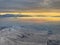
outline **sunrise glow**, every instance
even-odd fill
[[[9,14],[17,14],[21,15],[19,14],[24,15],[30,15],[34,17],[35,16],[36,18],[37,15],[48,16],[46,17],[51,16],[60,16],[60,12],[0,12],[0,15]]]

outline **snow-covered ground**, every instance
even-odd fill
[[[36,32],[32,31],[33,32],[21,29],[21,26],[20,29],[15,29],[14,27],[10,27],[8,28],[2,29],[0,32],[0,45],[45,45],[46,44],[47,36],[46,38],[47,34],[46,33],[48,32],[44,31],[42,33],[42,30],[40,34],[40,32],[38,32],[34,31]]]
[[[0,22],[0,45],[47,45],[47,41],[50,40],[60,40],[60,23],[56,23],[56,21],[54,25],[54,23],[42,23],[44,24],[31,22],[30,23],[28,22],[22,22],[17,20],[17,18],[15,21],[15,18],[10,18],[12,19],[7,18],[3,18],[3,20],[1,17]],[[13,19],[14,19],[14,20],[13,21]]]

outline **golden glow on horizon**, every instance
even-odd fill
[[[35,12],[37,13],[33,12],[0,12],[0,15],[8,14],[12,14],[17,15],[15,14],[22,15],[29,15],[33,17],[21,17],[17,20],[26,21],[39,21],[37,22],[44,21],[60,21],[60,17],[52,17],[55,16],[60,16],[60,12]],[[47,17],[37,17],[37,15],[45,16]]]
[[[39,13],[20,13],[23,15],[30,15],[34,16],[38,15],[47,16],[60,16],[60,13],[55,12],[57,13],[53,12],[41,12]]]
[[[19,19],[23,19],[26,20],[24,19],[31,20],[35,20],[33,19],[41,20],[42,19],[48,21],[60,21],[60,18],[58,17],[22,17]]]
[[[60,21],[60,18],[56,17],[58,18],[52,17],[20,17],[22,18],[17,17],[17,19],[12,18],[14,19],[11,21],[15,20],[25,22],[35,22],[40,23],[43,22],[41,23],[48,22]]]
[[[0,15],[8,14],[12,14],[17,15],[15,14],[22,15],[29,15],[35,17],[38,15],[47,16],[47,17],[50,16],[60,16],[60,12],[36,12],[38,13],[32,12],[3,12],[5,13],[1,12],[0,11]]]
[[[0,15],[11,14],[18,15],[16,14],[21,15],[29,15],[33,17],[23,17],[11,18],[11,21],[17,21],[15,20],[19,21],[23,21],[27,22],[25,21],[32,22],[30,21],[35,22],[39,22],[37,23],[43,22],[41,23],[46,22],[47,22],[51,21],[49,22],[53,21],[51,22],[55,21],[58,22],[56,21],[60,21],[60,9],[40,9],[36,10],[38,9],[34,10],[36,9],[32,10],[18,10],[20,11],[16,10],[12,11],[10,8],[10,12],[8,11],[0,12]],[[42,17],[37,17],[40,15]],[[8,21],[10,21],[9,18]],[[56,17],[54,17],[55,15]],[[43,17],[44,16],[46,17]],[[58,16],[59,17],[57,17],[57,16]]]
[[[0,15],[10,14],[14,14],[15,15],[20,13],[0,13]]]

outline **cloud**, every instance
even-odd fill
[[[60,0],[55,1],[57,0],[51,2],[54,2],[50,4],[52,8],[58,8],[59,10],[60,6]]]
[[[7,9],[19,9],[17,10],[21,9],[19,10],[24,9],[36,9],[40,8],[38,9],[43,8],[60,8],[60,0],[0,0],[0,10]]]
[[[9,17],[34,17],[30,15],[22,15],[18,14],[20,15],[16,14],[18,15],[10,14],[2,14],[4,15],[0,15],[0,18]]]

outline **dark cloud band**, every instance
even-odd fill
[[[50,8],[51,9],[52,8],[57,9],[55,8],[60,9],[60,0],[0,0],[0,10],[5,9],[34,9],[32,8],[36,9],[45,8]]]

